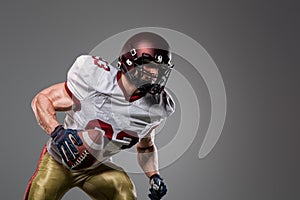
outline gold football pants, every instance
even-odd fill
[[[125,172],[119,167],[111,163],[107,164],[103,164],[96,168],[91,170],[81,171],[71,171],[67,169],[62,165],[55,161],[55,159],[44,149],[39,162],[37,170],[30,180],[24,196],[24,200],[60,200],[67,191],[74,187],[79,187],[94,200],[136,200],[136,195],[135,188],[131,180]]]

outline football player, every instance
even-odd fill
[[[38,166],[36,171],[30,180],[24,196],[24,200],[54,200],[61,199],[66,192],[74,187],[79,187],[94,200],[131,200],[136,199],[135,186],[124,170],[113,163],[110,159],[112,155],[122,150],[136,145],[138,162],[149,179],[150,187],[149,198],[153,200],[161,199],[167,192],[166,184],[159,173],[157,157],[157,149],[154,142],[155,129],[162,121],[173,113],[175,105],[171,97],[164,89],[166,83],[173,67],[169,45],[165,39],[155,33],[147,32],[141,32],[131,37],[125,42],[118,60],[118,64],[114,67],[101,58],[89,55],[79,56],[68,71],[66,82],[55,84],[39,92],[32,101],[32,108],[40,126],[50,137],[42,152]],[[109,142],[104,144],[102,157],[90,167],[83,170],[74,170],[67,165],[68,160],[74,160],[79,156],[77,147],[83,144],[77,132],[85,129],[97,129],[102,131]],[[55,116],[57,111],[65,111],[66,115],[63,126]]]

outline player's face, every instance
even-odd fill
[[[155,83],[157,81],[158,75],[158,68],[156,66],[152,65],[145,65],[144,67],[143,65],[143,70],[144,72],[142,78],[142,80],[152,82],[150,83]]]
[[[137,70],[134,75],[135,77],[139,77],[141,81],[153,84],[154,83],[157,81],[158,75],[158,69],[156,65],[154,64],[143,64],[145,65],[141,66],[140,70]]]

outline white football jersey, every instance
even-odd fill
[[[137,96],[129,97],[124,89],[124,87],[119,79],[122,73],[109,64],[104,60],[98,57],[87,55],[83,55],[78,57],[68,72],[67,79],[65,86],[68,93],[74,100],[74,105],[72,109],[66,113],[64,124],[65,128],[80,130],[91,129],[98,129],[103,133],[104,137],[113,143],[113,148],[107,146],[106,150],[110,153],[103,153],[101,158],[98,158],[100,164],[108,158],[122,149],[129,148],[138,142],[140,138],[144,137],[153,129],[158,126],[160,122],[174,112],[174,102],[169,94],[165,91],[156,96],[149,94],[142,96]],[[56,152],[50,138],[48,145],[48,151],[57,161],[61,162],[61,156]]]

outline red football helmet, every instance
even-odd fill
[[[117,68],[125,74],[130,80],[140,91],[144,93],[157,94],[161,93],[165,86],[168,78],[170,74],[171,70],[174,66],[171,62],[171,56],[170,49],[169,45],[165,39],[158,35],[154,33],[148,32],[141,32],[129,38],[123,46],[121,53],[118,60]]]

